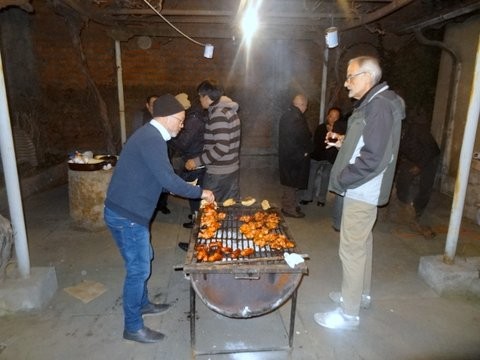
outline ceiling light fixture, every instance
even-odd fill
[[[208,43],[204,44],[197,41],[188,36],[175,26],[162,15],[160,13],[156,8],[151,5],[151,3],[146,0],[143,0],[157,15],[163,19],[166,23],[183,36],[189,40],[196,44],[204,47],[204,57],[209,59],[213,58],[214,45]]]
[[[334,48],[338,46],[338,32],[337,28],[332,26],[332,27],[327,28],[325,31],[325,36],[326,44],[328,48]]]
[[[241,22],[241,27],[247,44],[250,44],[251,40],[252,40],[253,36],[258,28],[259,23],[258,18],[258,9],[262,1],[253,1],[255,2],[250,1],[248,6],[243,15]]]
[[[327,28],[325,31],[325,38],[326,44],[329,49],[334,48],[338,46],[338,30],[334,25],[333,20],[333,16],[331,16],[331,27]]]

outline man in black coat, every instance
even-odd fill
[[[308,105],[308,101],[304,94],[298,94],[293,99],[292,104],[280,119],[279,126],[279,165],[280,181],[283,192],[281,202],[282,209],[281,210],[284,215],[289,217],[300,218],[305,216],[297,204],[297,191],[306,188],[308,184],[310,161],[310,153],[313,149],[310,130],[309,129],[304,114]]]
[[[202,187],[206,169],[204,166],[190,171],[185,169],[184,165],[186,161],[200,155],[203,151],[204,145],[204,139],[205,125],[208,115],[204,109],[198,104],[194,104],[191,108],[188,96],[184,93],[176,95],[176,98],[184,107],[186,111],[186,117],[183,129],[176,138],[172,138],[169,142],[171,149],[181,157],[182,162],[182,166],[179,171],[179,175],[184,180],[189,182],[197,180],[197,185]],[[194,224],[194,217],[200,206],[200,199],[189,199],[190,211],[190,221],[182,225],[186,228],[193,228]]]
[[[432,192],[440,155],[440,150],[429,129],[428,123],[421,118],[418,118],[412,121],[407,122],[400,142],[399,159],[397,166],[396,191],[398,199],[404,203],[413,205],[417,222],[418,221],[429,201]],[[419,186],[414,186],[417,181]]]

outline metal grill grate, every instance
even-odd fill
[[[217,211],[226,213],[225,219],[221,221],[221,226],[213,237],[208,239],[199,238],[201,213],[192,232],[189,248],[187,254],[186,265],[205,268],[209,266],[220,265],[267,262],[270,264],[285,264],[283,253],[287,252],[290,253],[299,252],[296,245],[292,248],[279,250],[271,248],[269,245],[262,247],[255,245],[253,239],[247,239],[245,235],[240,232],[240,226],[244,223],[238,219],[245,215],[253,215],[260,211],[268,213],[274,213],[280,218],[279,225],[275,228],[270,230],[271,233],[286,236],[289,240],[295,242],[289,233],[283,218],[276,209],[270,209],[265,211],[258,207],[248,207],[237,205],[227,207],[219,207]],[[243,250],[249,248],[253,248],[255,253],[244,257],[240,256],[236,260],[224,255],[221,261],[211,262],[206,262],[198,261],[195,255],[195,247],[198,245],[209,245],[216,242],[221,242],[222,246],[229,247],[233,250],[238,249]]]

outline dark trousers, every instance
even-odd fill
[[[281,206],[284,211],[293,214],[297,213],[298,199],[298,194],[299,190],[293,187],[282,185],[282,189]]]
[[[230,198],[232,198],[236,200],[240,200],[240,195],[239,178],[240,174],[238,170],[234,172],[229,174],[221,174],[221,175],[206,173],[204,179],[204,188],[210,190],[214,193],[216,202],[220,203]]]
[[[430,199],[433,188],[438,162],[438,157],[432,160],[432,161],[422,168],[419,174],[415,175],[411,173],[412,163],[407,161],[403,161],[399,163],[396,181],[396,192],[399,200],[407,204],[412,203],[415,209],[416,215],[418,218],[426,207]]]
[[[168,199],[169,193],[167,192],[162,192],[157,203],[157,207],[155,208],[158,210],[167,207],[168,203]]]

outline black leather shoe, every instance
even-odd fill
[[[153,343],[158,342],[164,339],[165,335],[157,331],[152,330],[147,327],[143,327],[143,328],[137,331],[132,333],[125,330],[124,329],[123,336],[124,339],[138,342],[143,343]]]
[[[281,209],[281,211],[284,215],[284,216],[288,217],[297,218],[301,218],[305,217],[305,215],[304,213],[300,211],[296,211],[295,213],[291,213],[286,211],[283,209]]]
[[[300,203],[302,205],[306,205],[312,202],[312,200],[301,200]]]
[[[185,251],[188,251],[189,244],[185,242],[179,242],[178,245],[179,248]]]
[[[323,202],[318,201],[317,204],[317,206],[324,207],[325,205],[325,203]]]
[[[184,223],[183,224],[182,226],[185,228],[189,228],[190,229],[194,227],[194,222],[192,221]]]
[[[144,315],[157,315],[165,312],[170,308],[170,304],[158,304],[150,303],[141,309],[141,314]]]
[[[164,206],[157,209],[164,214],[170,214],[171,212],[168,208],[167,206]]]

